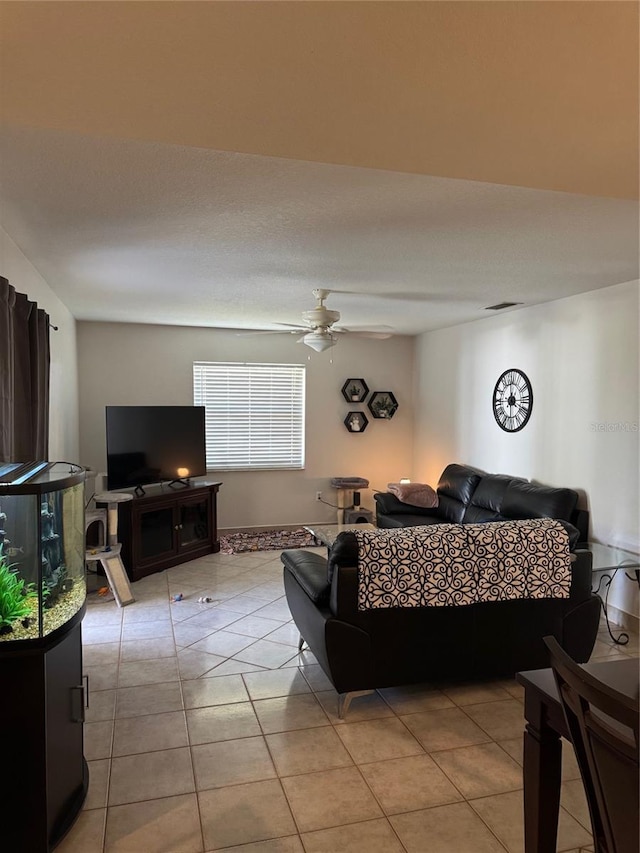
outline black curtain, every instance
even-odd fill
[[[17,293],[6,278],[0,277],[0,462],[48,460],[50,346],[49,341],[49,316],[24,294]]]

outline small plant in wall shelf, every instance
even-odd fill
[[[344,398],[347,402],[352,402],[359,403],[364,402],[369,392],[369,389],[364,379],[358,378],[349,378],[343,385],[341,391]]]
[[[391,419],[395,414],[398,408],[398,404],[396,399],[392,392],[388,391],[379,391],[373,393],[368,405],[370,411],[374,418],[379,419]]]

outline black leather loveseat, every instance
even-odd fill
[[[462,606],[395,608],[358,610],[358,572],[357,545],[354,533],[340,533],[326,558],[319,554],[302,550],[283,551],[285,593],[296,627],[339,694],[342,715],[353,695],[363,691],[412,683],[511,676],[518,671],[549,666],[548,653],[542,638],[552,634],[577,662],[587,661],[592,651],[598,630],[600,601],[591,593],[591,553],[587,550],[575,549],[571,566],[570,597],[487,602]],[[531,517],[539,517],[542,496],[535,492],[539,487],[524,483],[528,488],[519,490],[521,516],[525,515],[524,494],[531,497]],[[468,510],[474,489],[468,488],[463,495]],[[449,495],[442,491],[440,508],[447,505]],[[581,537],[574,531],[574,542]]]
[[[577,508],[578,494],[573,489],[551,487],[503,474],[489,474],[474,467],[453,463],[444,469],[437,486],[438,507],[427,509],[402,502],[390,492],[375,492],[377,526],[381,528],[403,527],[441,523],[474,523],[503,520],[546,517],[560,519],[571,523],[579,532],[579,542],[585,545],[588,539],[588,512]]]

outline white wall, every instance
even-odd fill
[[[467,462],[489,471],[519,475],[546,483],[578,489],[591,514],[591,539],[640,552],[639,459],[639,282],[632,282],[422,335],[417,341],[416,360],[417,384],[414,478],[434,483],[445,464],[451,461]],[[524,371],[532,382],[534,398],[531,420],[521,432],[509,435],[498,428],[492,413],[492,393],[499,374],[514,366]],[[637,612],[637,590],[631,582],[618,578],[609,598],[612,604],[628,612]]]
[[[385,489],[387,482],[406,475],[413,455],[413,372],[414,338],[400,336],[381,341],[345,337],[326,353],[318,354],[286,335],[239,337],[234,331],[205,328],[79,322],[78,327],[80,394],[80,445],[82,462],[104,472],[106,463],[105,436],[105,405],[192,405],[192,363],[199,360],[289,363],[303,363],[307,366],[306,467],[301,471],[213,472],[214,478],[223,482],[219,496],[219,524],[222,528],[335,521],[335,511],[315,501],[315,491],[322,490],[326,499],[335,503],[337,493],[328,484],[334,476],[356,476],[368,478],[372,489]],[[364,378],[371,390],[393,390],[400,406],[392,421],[374,420],[365,407],[346,403],[340,389],[347,378]],[[370,422],[364,433],[351,435],[342,423],[350,408],[365,410]],[[362,493],[363,506],[374,507],[370,489]]]
[[[5,231],[0,228],[0,272],[18,292],[25,293],[50,315],[51,323],[59,327],[58,331],[51,330],[50,339],[51,360],[50,369],[50,405],[49,460],[79,462],[78,419],[78,385],[75,319],[31,263],[27,259]]]

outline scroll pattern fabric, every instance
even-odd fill
[[[466,525],[450,524],[368,531],[354,530],[358,545],[358,610],[381,608],[454,606],[519,599],[568,598],[571,584],[571,564],[568,535],[557,520],[543,518]]]

